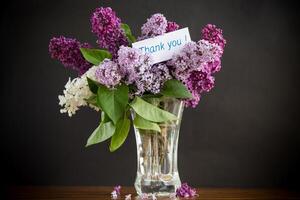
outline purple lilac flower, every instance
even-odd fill
[[[214,73],[220,71],[221,67],[221,58],[217,59],[211,62],[208,62],[206,66],[205,67],[206,70],[213,74]]]
[[[216,27],[215,25],[211,24],[207,24],[202,30],[202,38],[209,41],[210,42],[219,45],[222,49],[223,50],[225,46],[226,42],[226,41],[223,36],[222,31],[221,29]]]
[[[221,67],[221,58],[223,53],[223,49],[219,46],[217,44],[213,44],[209,42],[206,40],[200,40],[197,42],[198,46],[198,50],[202,52],[201,60],[202,64],[202,68],[201,66],[202,71],[205,71],[212,74],[216,72],[220,71]]]
[[[121,80],[123,76],[122,75],[120,68],[117,63],[108,59],[105,59],[99,66],[96,70],[95,72],[95,76],[98,82],[110,88],[112,88],[120,83]]]
[[[185,81],[189,76],[191,72],[191,71],[196,70],[200,67],[200,62],[198,66],[197,62],[199,55],[195,52],[197,52],[197,45],[195,42],[191,42],[186,44],[178,54],[174,55],[172,59],[168,63],[168,65],[172,66],[174,70],[173,74],[178,80]]]
[[[186,44],[183,48],[178,54],[173,56],[172,60],[167,63],[172,67],[172,73],[177,79],[182,81],[187,87],[193,95],[193,98],[185,101],[187,107],[195,107],[198,103],[202,92],[208,92],[213,88],[214,84],[214,78],[212,74],[220,70],[221,66],[221,61],[222,51],[221,47],[216,44],[213,44],[206,40],[200,40],[197,42],[191,42]]]
[[[116,194],[118,195],[122,194],[120,193],[121,191],[121,187],[122,186],[118,185],[114,187],[114,191],[116,191]]]
[[[212,44],[205,40],[201,40],[197,42],[190,42],[186,44],[178,54],[174,55],[172,60],[167,64],[173,66],[174,72],[173,70],[173,75],[179,80],[185,82],[190,75],[192,71],[201,71],[202,69],[209,70],[209,74],[212,70],[207,67],[208,63],[212,63],[209,66],[215,71],[220,69],[220,67],[215,65],[221,62],[215,62],[220,60],[221,54],[221,50],[218,45]]]
[[[189,77],[185,80],[185,84],[192,94],[193,96],[193,98],[186,100],[185,103],[187,107],[196,107],[200,100],[201,94],[201,93],[205,92],[209,92],[214,86],[214,84],[215,78],[211,75],[210,70],[211,69],[205,69],[210,67],[204,67],[202,70],[198,71],[192,71]],[[208,62],[206,65],[209,66]]]
[[[128,41],[123,30],[121,28],[121,22],[120,18],[118,18],[113,10],[109,7],[103,8],[105,7],[99,7],[101,8],[96,8],[96,9],[92,15],[90,20],[91,22],[92,32],[97,35],[98,38],[97,43],[99,44],[100,48],[104,48],[107,49],[115,56],[120,46],[123,45],[127,46],[128,45]]]
[[[221,59],[226,42],[222,34],[222,30],[217,28],[213,25],[208,24],[202,31],[203,39],[197,42],[191,42],[185,45],[182,50],[178,54],[173,56],[172,60],[168,62],[169,67],[171,65],[172,73],[177,79],[182,81],[187,87],[194,97],[185,101],[186,106],[191,107],[195,107],[199,103],[202,92],[208,92],[214,87],[214,83],[215,79],[213,76],[214,73],[220,71],[221,67]]]
[[[188,79],[187,78],[186,84],[188,88],[192,91],[195,91],[199,93],[205,92],[209,92],[214,86],[214,78],[212,75],[202,71],[193,71]]]
[[[169,70],[166,64],[162,63],[158,63],[160,64],[153,65],[151,68],[151,74],[152,72],[154,76],[154,80],[151,87],[148,90],[155,94],[159,93],[160,91],[160,90],[165,82],[166,81],[172,78],[170,74]]]
[[[161,13],[157,13],[148,18],[146,23],[141,27],[142,36],[147,37],[151,37],[164,34],[165,32],[166,34],[167,22],[167,21],[163,14],[159,14]]]
[[[134,84],[137,89],[136,94],[141,95],[145,92],[150,92],[155,94],[160,92],[160,89],[165,81],[171,78],[169,70],[166,64],[158,64],[152,66],[152,62],[151,58],[148,54],[144,54],[141,50],[129,47],[121,46],[118,52],[117,60],[120,67],[120,70],[124,76],[124,79],[127,84]]]
[[[201,94],[201,93],[205,92],[209,92],[214,86],[214,84],[215,78],[212,76],[210,67],[211,65],[211,63],[206,63],[206,67],[199,71],[192,71],[189,77],[185,82],[185,84],[192,94],[194,98],[186,100],[185,103],[187,107],[196,107],[200,100]]]
[[[91,48],[91,46],[87,43],[81,43],[75,39],[69,38],[63,37],[65,36],[61,36],[59,37],[54,37],[50,40],[49,47],[49,52],[52,58],[55,59],[59,60],[66,68],[70,68],[77,71],[80,75],[84,74],[92,65],[93,64],[88,63],[83,57],[80,51],[80,48]]]
[[[201,94],[196,91],[191,91],[193,97],[190,99],[185,100],[184,102],[186,107],[190,107],[194,108],[198,105],[201,98]]]
[[[146,23],[144,24],[143,25],[141,29],[142,35],[138,37],[138,39],[136,40],[140,41],[146,39],[166,33],[178,30],[179,26],[178,24],[174,22],[168,21],[166,19],[162,14],[158,13],[157,13],[148,18]]]
[[[167,33],[170,32],[174,31],[179,29],[179,25],[178,24],[174,22],[168,21],[167,24],[166,31]]]
[[[197,50],[201,56],[198,56],[200,60],[200,62],[205,63],[214,61],[218,59],[222,56],[223,51],[220,46],[216,45],[218,44],[213,44],[209,42],[206,40],[199,40],[197,43]]]
[[[166,64],[161,63],[159,64],[153,65],[150,70],[148,70],[141,74],[135,82],[136,84],[137,90],[136,94],[140,95],[144,93],[145,92],[150,92],[154,94],[155,94],[159,93],[161,88],[166,80],[171,79],[171,74],[170,76],[169,70]]]
[[[188,185],[187,183],[183,183],[176,191],[176,195],[179,197],[189,198],[192,197],[197,196],[196,189],[193,188],[189,186]]]
[[[120,65],[121,71],[124,74],[125,78],[125,83],[130,84],[134,82],[143,74],[147,71],[149,71],[152,64],[152,61],[149,55],[143,53],[141,50],[129,47],[121,46],[118,52],[118,56],[117,60],[119,65]]]

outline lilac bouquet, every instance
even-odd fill
[[[211,24],[207,24],[201,31],[201,39],[196,42],[192,41],[186,44],[178,54],[173,55],[172,59],[164,62],[153,64],[151,55],[143,53],[140,49],[131,48],[131,44],[136,41],[128,25],[122,22],[111,8],[99,7],[91,14],[91,30],[97,37],[97,49],[86,43],[82,43],[75,39],[62,36],[51,38],[49,46],[49,51],[52,58],[60,61],[66,68],[70,68],[78,72],[78,77],[68,80],[62,95],[59,95],[59,105],[62,106],[61,113],[66,113],[70,116],[74,115],[81,106],[88,106],[101,113],[101,120],[98,126],[87,141],[87,146],[98,143],[111,138],[110,150],[115,151],[123,144],[129,132],[131,121],[129,117],[131,108],[137,113],[139,118],[132,123],[138,127],[159,131],[158,123],[176,120],[176,116],[148,102],[147,98],[160,98],[165,96],[180,99],[185,102],[186,107],[196,107],[203,93],[210,91],[214,87],[215,79],[214,74],[221,70],[221,59],[226,42],[222,34],[222,30]],[[169,21],[161,14],[157,13],[151,16],[141,28],[141,34],[136,40],[141,40],[153,37],[177,30],[179,26],[176,22]]]

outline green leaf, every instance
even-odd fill
[[[115,127],[113,123],[111,122],[103,123],[101,122],[100,124],[89,137],[87,142],[86,147],[91,145],[99,143],[104,141],[111,137],[114,133],[115,131]]]
[[[93,95],[87,99],[85,99],[88,103],[97,107],[99,107],[97,103],[97,96],[95,95]]]
[[[136,42],[136,38],[132,35],[127,35],[128,38],[131,43],[132,43]]]
[[[128,86],[124,85],[121,85],[114,89],[109,89],[103,85],[99,85],[98,89],[97,100],[98,104],[101,108],[116,125],[117,122],[124,114],[126,106],[128,103]]]
[[[124,23],[123,24],[122,22],[121,27],[124,31],[127,38],[128,38],[129,42],[133,43],[136,42],[136,38],[133,36],[130,28],[129,25],[128,25]]]
[[[106,58],[112,59],[112,55],[106,50],[98,49],[80,48],[80,50],[82,54],[85,59],[86,60],[94,65],[98,65]]]
[[[173,97],[178,98],[192,98],[192,95],[186,87],[179,81],[175,79],[172,79],[165,82],[163,87],[161,91],[161,95],[162,94],[165,96]]]
[[[110,151],[112,152],[116,150],[123,144],[127,137],[130,129],[130,121],[125,115],[125,117],[120,119],[116,125],[115,133],[113,135],[111,139],[110,147]]]
[[[136,113],[145,119],[150,121],[157,122],[163,122],[173,120],[177,120],[177,117],[173,114],[164,110],[161,109],[145,101],[139,97],[135,97],[135,98],[130,105]]]
[[[144,99],[153,98],[160,98],[164,95],[160,94],[143,94],[142,98]]]
[[[126,35],[132,35],[131,29],[130,28],[128,24],[122,23],[121,22],[121,27],[124,31]]]
[[[137,114],[135,114],[135,117],[133,123],[134,124],[136,128],[146,130],[151,130],[161,132],[161,130],[159,126],[155,123],[147,120],[143,118]]]
[[[111,121],[111,120],[106,113],[102,111],[101,114],[101,122],[104,123]]]
[[[92,93],[97,94],[98,88],[99,83],[93,80],[88,77],[87,76],[87,80],[89,88]]]

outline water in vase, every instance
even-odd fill
[[[161,108],[176,115],[178,120],[159,124],[161,132],[146,130],[142,130],[135,127],[135,131],[137,148],[137,174],[135,184],[135,188],[140,196],[142,193],[153,194],[160,196],[165,196],[175,192],[177,188],[181,185],[177,167],[177,155],[179,131],[184,106],[183,102],[172,98],[165,98],[163,99],[153,99],[151,103],[157,105]],[[133,117],[136,115],[133,112]]]

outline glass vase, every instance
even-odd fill
[[[160,126],[161,132],[149,130],[144,130],[134,127],[137,149],[137,171],[135,183],[135,189],[139,195],[146,194],[154,194],[158,196],[166,196],[176,192],[176,190],[181,184],[177,166],[177,160],[178,140],[181,120],[184,107],[184,103],[176,98],[153,98],[146,101],[164,110],[172,113],[177,116],[177,120],[157,124]],[[132,110],[132,117],[134,118],[135,114]]]

